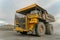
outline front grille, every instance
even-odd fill
[[[20,18],[19,21],[20,24],[19,24],[21,28],[25,29],[25,18]]]

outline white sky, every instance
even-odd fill
[[[60,0],[0,0],[0,23],[5,23],[14,24],[14,18],[16,11],[17,10],[24,7],[29,5],[35,3],[46,9],[48,12],[49,13],[53,15],[54,17],[55,15],[56,20],[57,21],[53,23],[57,24],[56,23],[60,24]]]

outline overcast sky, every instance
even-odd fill
[[[32,4],[35,3],[42,7],[48,11],[48,13],[53,14],[51,15],[55,16],[56,22],[53,23],[57,25],[54,26],[58,26],[60,23],[60,0],[0,0],[0,24],[14,24],[14,17],[16,13],[16,9],[17,10],[24,7]]]

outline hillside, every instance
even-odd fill
[[[5,24],[7,25],[0,26],[0,30],[13,30],[14,26],[15,25]]]

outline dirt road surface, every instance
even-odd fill
[[[17,33],[14,31],[0,31],[0,40],[60,40],[60,34],[55,33],[52,35],[45,35],[41,37],[39,37],[32,35],[22,35],[18,33]]]
[[[0,40],[60,40],[60,27],[59,26],[57,27],[54,26],[54,34],[52,35],[46,35],[39,37],[33,35],[27,34],[29,35],[21,35],[21,34],[16,32],[16,31],[9,30],[5,30],[4,28],[4,30],[0,30]]]

